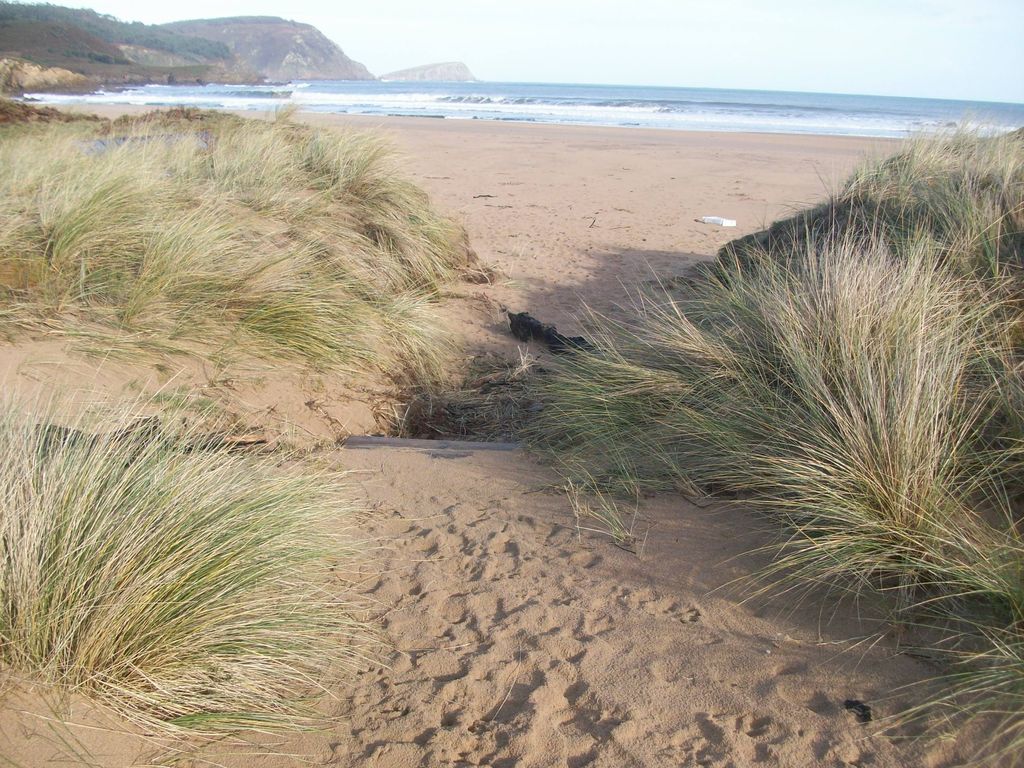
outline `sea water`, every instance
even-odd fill
[[[50,104],[118,104],[155,106],[193,106],[218,109],[270,111],[291,105],[314,112],[366,115],[395,115],[444,118],[692,130],[896,137],[946,130],[963,124],[990,134],[1024,127],[1024,104],[836,94],[665,87],[478,82],[464,83],[352,81],[299,81],[274,85],[152,85],[78,95],[33,94],[29,97]]]

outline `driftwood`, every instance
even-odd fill
[[[160,422],[155,416],[138,419],[108,435],[100,435],[57,424],[39,424],[35,428],[40,437],[39,450],[41,454],[47,455],[64,448],[83,448],[95,446],[104,438],[112,443],[143,444],[160,439]]]
[[[522,444],[515,442],[492,442],[461,440],[402,438],[382,436],[351,436],[344,441],[343,447],[350,449],[397,448],[433,451],[453,450],[458,451],[514,451],[520,449]]]

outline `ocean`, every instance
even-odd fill
[[[968,125],[990,134],[1024,127],[1024,104],[812,93],[661,87],[479,82],[465,83],[412,82],[299,81],[286,84],[245,86],[235,85],[173,86],[153,85],[79,95],[31,94],[31,98],[50,104],[122,104],[156,106],[185,106],[265,112],[292,105],[308,111],[364,115],[389,115],[602,126],[627,126],[660,129],[898,137]]]

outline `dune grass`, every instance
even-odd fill
[[[435,303],[443,287],[471,267],[472,257],[461,228],[433,210],[425,194],[401,174],[387,146],[371,134],[310,130],[284,118],[268,123],[180,110],[172,114],[111,123],[35,126],[0,136],[0,320],[9,335],[20,330],[80,331],[82,327],[148,345],[212,355],[235,351],[269,358],[288,357],[331,369],[376,369],[401,378],[438,375],[447,344],[438,328]]]
[[[723,248],[721,255],[730,261],[767,252],[776,259],[786,260],[789,254],[800,254],[809,242],[821,243],[837,238],[865,243],[882,240],[896,251],[925,239],[932,244],[934,256],[959,273],[974,275],[1015,275],[1024,265],[1024,216],[1021,186],[1024,181],[1024,129],[1004,135],[982,138],[968,131],[905,142],[898,153],[887,159],[862,165],[826,202],[772,225],[769,229],[734,241]]]
[[[539,384],[544,408],[531,427],[534,445],[551,455],[570,477],[596,477],[603,486],[635,493],[642,488],[671,488],[755,505],[783,521],[788,539],[768,577],[777,585],[831,585],[856,592],[879,591],[892,597],[894,621],[937,625],[956,668],[946,705],[999,720],[988,756],[1024,755],[1024,532],[1019,514],[1022,436],[1019,407],[1022,383],[1020,271],[1024,254],[1024,135],[986,139],[961,135],[912,143],[893,158],[857,173],[829,205],[775,226],[767,234],[737,242],[682,292],[644,295],[632,322],[590,319],[598,351],[563,357]]]
[[[312,699],[322,684],[359,660],[371,635],[345,599],[345,588],[329,571],[350,566],[358,551],[342,534],[353,512],[336,477],[286,469],[280,462],[213,451],[205,437],[187,428],[157,429],[133,407],[105,413],[98,422],[57,407],[34,408],[6,401],[0,408],[0,666],[8,674],[49,684],[58,692],[88,696],[154,733],[212,733],[244,727],[295,727],[312,723]]]
[[[583,531],[608,536],[618,547],[634,552],[642,550],[642,543],[639,549],[635,533],[639,508],[638,502],[631,511],[626,509],[615,499],[604,493],[592,480],[588,482],[577,479],[569,479],[563,487],[576,521],[577,534],[581,539]]]

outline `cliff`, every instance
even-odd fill
[[[419,66],[390,73],[381,76],[381,80],[392,81],[429,81],[466,82],[477,81],[475,77],[466,65],[461,62],[445,62]]]
[[[365,66],[347,57],[341,49],[313,26],[273,17],[228,17],[230,18],[190,20],[162,25],[165,29],[224,44],[242,65],[272,80],[313,79],[363,80],[375,79]]]
[[[89,10],[42,4],[30,5],[0,0],[0,59],[6,60],[0,91],[14,93],[36,90],[90,90],[101,86],[158,83],[230,82],[251,83],[269,79],[374,79],[364,66],[348,58],[339,47],[314,27],[274,17],[245,17],[177,22],[161,26],[124,21]]]

